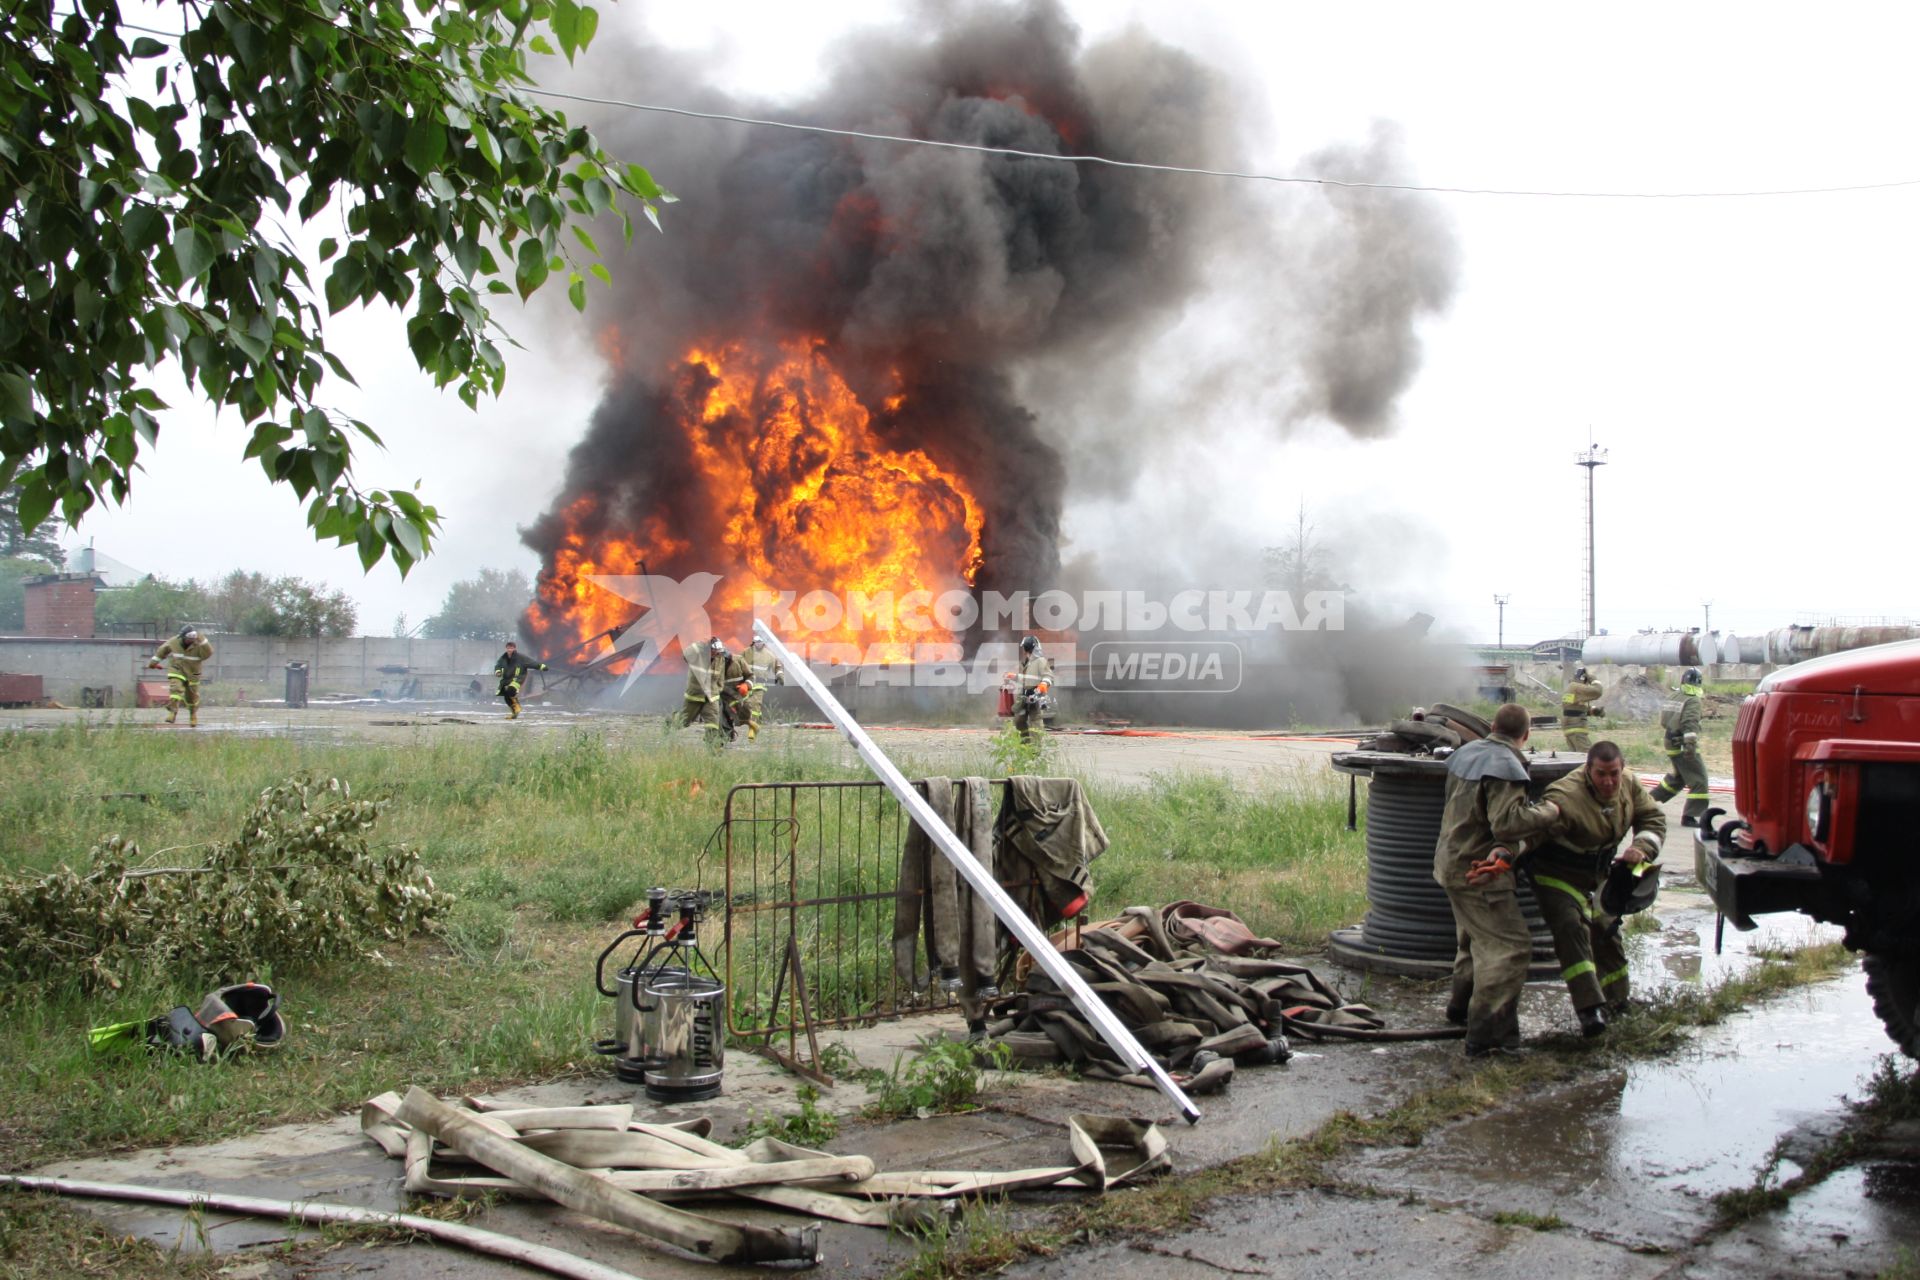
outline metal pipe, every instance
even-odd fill
[[[762,619],[755,619],[754,629],[826,717],[843,733],[869,767],[892,792],[915,821],[1050,978],[1066,992],[1104,1040],[1129,1065],[1148,1076],[1190,1124],[1197,1123],[1202,1114],[1160,1064],[1150,1056],[1101,999],[1066,962],[1035,923],[1012,900],[905,777],[801,660],[790,652]]]

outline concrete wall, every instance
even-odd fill
[[[494,687],[492,668],[501,647],[492,642],[364,637],[320,640],[214,634],[215,655],[205,666],[203,696],[215,703],[277,699],[284,695],[286,665],[295,660],[309,663],[309,696],[336,695],[368,696],[378,689],[388,696],[464,697],[471,681],[478,679],[489,697]],[[48,697],[77,706],[82,687],[112,687],[114,706],[132,706],[137,679],[165,679],[162,673],[143,670],[158,642],[144,639],[50,639],[34,637],[0,637],[0,671],[41,675]]]

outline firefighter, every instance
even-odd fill
[[[1518,905],[1512,864],[1520,841],[1544,832],[1560,814],[1552,802],[1528,802],[1529,778],[1524,749],[1530,735],[1530,716],[1525,708],[1509,702],[1495,712],[1491,736],[1465,744],[1449,755],[1441,833],[1435,852],[1434,877],[1448,895],[1456,925],[1456,956],[1446,1018],[1466,1026],[1465,1054],[1472,1059],[1519,1049],[1518,1007],[1531,953],[1531,934]]]
[[[1044,729],[1044,712],[1050,701],[1053,674],[1050,663],[1043,654],[1037,637],[1028,634],[1020,643],[1021,656],[1016,676],[1013,724],[1024,740],[1031,740],[1034,725]]]
[[[212,644],[194,628],[187,625],[174,637],[161,644],[147,665],[151,669],[160,669],[164,665],[167,672],[168,706],[165,723],[174,725],[182,703],[188,708],[190,726],[197,726],[202,664],[215,653]]]
[[[1656,861],[1666,834],[1666,815],[1626,767],[1618,745],[1604,740],[1588,748],[1585,765],[1548,786],[1544,798],[1558,805],[1560,816],[1542,838],[1527,849],[1523,868],[1552,936],[1566,986],[1583,1034],[1592,1038],[1606,1031],[1606,1014],[1625,1012],[1628,993],[1628,964],[1617,919],[1605,915],[1597,901],[1598,890],[1616,861],[1636,866]],[[1630,833],[1633,842],[1622,852],[1620,846]]]
[[[1696,828],[1710,801],[1708,774],[1698,749],[1703,691],[1700,671],[1690,667],[1685,673],[1676,698],[1663,705],[1660,722],[1665,733],[1665,748],[1671,767],[1651,795],[1654,800],[1662,803],[1684,791],[1686,797],[1681,826]]]
[[[1573,680],[1567,684],[1562,701],[1562,724],[1569,750],[1584,752],[1592,745],[1587,727],[1590,710],[1604,692],[1603,687],[1591,681],[1587,669],[1582,667],[1575,672]]]
[[[713,637],[704,644],[690,645],[685,653],[688,669],[688,679],[684,697],[683,725],[706,725],[711,736],[731,741],[738,725],[746,722],[747,698],[751,691],[750,673],[744,659],[731,654],[721,639]]]
[[[507,641],[504,651],[496,663],[494,673],[499,679],[498,695],[505,700],[511,719],[518,718],[521,712],[519,696],[526,672],[530,670],[547,671],[548,665],[543,662],[536,662],[519,654],[515,641]]]
[[[749,692],[746,698],[747,732],[749,741],[755,739],[762,721],[765,692],[768,684],[784,685],[784,672],[780,663],[762,638],[755,636],[743,657],[749,674]]]

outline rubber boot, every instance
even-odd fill
[[[198,707],[189,707],[189,727],[197,727],[198,721]]]
[[[1583,1037],[1592,1038],[1603,1035],[1607,1029],[1607,1019],[1602,1006],[1590,1006],[1576,1011]]]
[[[165,719],[165,723],[171,725],[176,723],[178,708],[177,704],[170,704]]]
[[[748,727],[748,740],[751,741],[757,739],[758,727],[758,722],[751,722]]]

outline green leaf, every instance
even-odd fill
[[[429,115],[415,118],[408,129],[405,147],[405,157],[408,167],[423,177],[435,171],[443,160],[447,147],[447,136],[445,128]]]
[[[363,522],[358,525],[355,534],[358,552],[364,570],[370,571],[383,555],[385,549],[383,540],[375,531],[370,522]]]
[[[54,505],[54,492],[40,475],[35,475],[24,483],[19,490],[17,516],[24,532],[29,534],[48,517]]]
[[[425,542],[422,531],[414,522],[414,518],[409,516],[394,521],[389,528],[389,537],[405,550],[412,559],[420,559],[425,553]]]
[[[216,251],[210,238],[198,226],[187,224],[177,229],[172,245],[173,254],[185,280],[197,279],[209,270],[216,258]]]
[[[497,171],[502,167],[498,144],[492,133],[484,125],[476,125],[472,134],[476,148],[493,169]]]
[[[138,58],[149,58],[163,55],[167,52],[168,46],[150,37],[140,36],[133,41],[131,48],[131,56]]]
[[[11,372],[0,372],[0,422],[31,422],[35,417],[32,400],[32,385],[27,378],[20,374]]]
[[[550,272],[549,263],[538,241],[533,239],[522,241],[517,257],[518,268],[516,272],[515,286],[523,300],[543,284]]]
[[[603,262],[594,262],[589,267],[589,272],[604,283],[612,285],[612,276]]]
[[[586,50],[597,30],[598,14],[593,8],[582,5],[579,10],[576,32],[578,48],[582,51]]]
[[[581,9],[576,0],[551,0],[552,7],[549,23],[564,55],[571,64],[580,45],[578,37]]]
[[[569,277],[568,296],[569,300],[577,311],[584,311],[586,303],[585,279],[577,272],[571,272]]]

